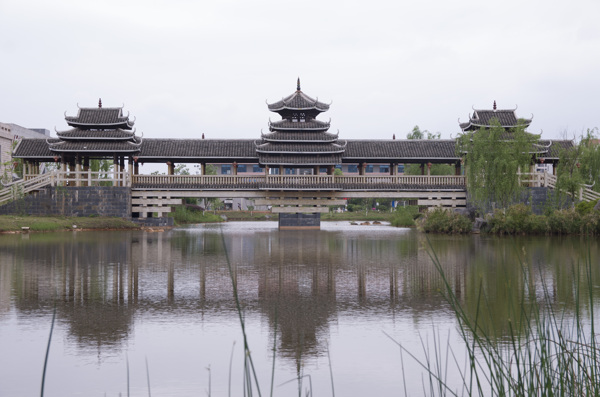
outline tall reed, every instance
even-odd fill
[[[401,347],[401,352],[408,353],[424,370],[429,379],[429,395],[508,396],[566,396],[577,395],[600,396],[600,353],[594,323],[594,283],[592,279],[592,269],[591,256],[589,251],[584,262],[573,265],[575,305],[571,312],[555,303],[545,283],[540,280],[541,291],[535,289],[536,284],[530,279],[528,266],[520,258],[520,265],[526,282],[522,283],[520,298],[506,322],[506,336],[500,337],[482,321],[489,307],[489,298],[480,284],[475,314],[467,312],[451,286],[435,253],[430,249],[430,257],[443,280],[445,297],[458,322],[458,329],[466,350],[467,364],[465,368],[461,368],[453,351],[442,352],[440,340],[434,338],[433,353],[427,343],[423,343],[424,359],[418,357],[394,340]],[[460,385],[450,385],[447,379],[448,361],[453,361],[460,375]]]

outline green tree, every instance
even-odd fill
[[[539,136],[525,132],[524,127],[518,127],[508,132],[502,127],[497,119],[493,119],[491,128],[482,128],[474,132],[466,132],[457,139],[457,149],[464,158],[467,178],[467,187],[472,200],[480,210],[485,210],[490,202],[495,202],[498,207],[507,208],[522,188],[517,173],[519,168],[524,172],[528,171],[532,158],[531,152],[533,144],[539,140]]]
[[[580,157],[581,161],[580,173],[584,184],[593,185],[592,189],[600,193],[600,146],[598,136],[598,128],[591,128],[586,131],[585,135],[583,135],[579,144],[581,151]]]
[[[186,164],[177,164],[174,169],[174,175],[190,175],[190,173],[189,169]]]
[[[113,170],[114,162],[112,159],[90,159],[90,170],[95,173],[97,173],[97,179],[112,179],[111,171]],[[112,185],[112,182],[106,181],[100,181],[98,184],[101,186],[108,186]]]
[[[412,140],[426,139],[430,140],[437,139],[441,139],[441,135],[439,132],[435,133],[432,133],[427,130],[421,130],[418,125],[415,125],[410,133],[407,134],[407,139]],[[430,171],[430,175],[454,175],[454,169],[452,165],[448,164],[432,164]],[[420,164],[406,164],[404,172],[407,175],[421,175],[422,172]]]

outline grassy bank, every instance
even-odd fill
[[[22,216],[2,215],[0,218],[0,232],[21,232],[25,226],[30,231],[60,231],[78,229],[95,230],[118,229],[116,230],[133,229],[140,229],[139,225],[125,219],[109,217],[64,217],[50,216],[46,217]]]

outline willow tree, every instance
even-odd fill
[[[472,202],[480,209],[486,209],[492,202],[498,207],[505,208],[509,206],[521,192],[522,188],[518,174],[519,170],[528,171],[532,161],[532,147],[539,139],[539,135],[535,135],[525,132],[524,126],[508,130],[501,126],[497,119],[492,119],[491,127],[463,133],[457,140],[457,149],[464,160],[467,188]]]

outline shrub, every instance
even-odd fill
[[[548,221],[549,229],[550,233],[555,234],[576,234],[580,233],[581,229],[581,217],[575,209],[567,209],[565,210],[557,210],[552,213],[548,216]]]
[[[583,201],[578,203],[575,207],[576,210],[578,214],[582,216],[592,212],[594,208],[598,201],[599,200],[595,200],[593,201],[585,202]]]
[[[401,207],[396,210],[391,220],[391,225],[397,227],[411,227],[416,225],[414,220],[416,215],[418,215],[418,210],[416,207],[412,207]]]
[[[441,233],[452,234],[469,233],[472,229],[472,222],[466,217],[449,210],[441,208],[436,208],[425,215],[420,223],[423,230],[428,233]]]
[[[221,217],[212,213],[206,212],[205,213],[188,208],[184,206],[176,206],[175,211],[170,213],[169,216],[172,216],[177,224],[192,223],[217,222],[223,221]]]
[[[547,218],[543,216],[534,215],[530,207],[523,204],[518,204],[508,208],[506,211],[502,210],[496,210],[492,216],[488,220],[490,227],[490,232],[496,234],[544,234],[548,232],[548,227]]]
[[[600,234],[600,212],[596,211],[592,211],[582,216],[581,221],[581,234],[589,234],[596,235]]]

